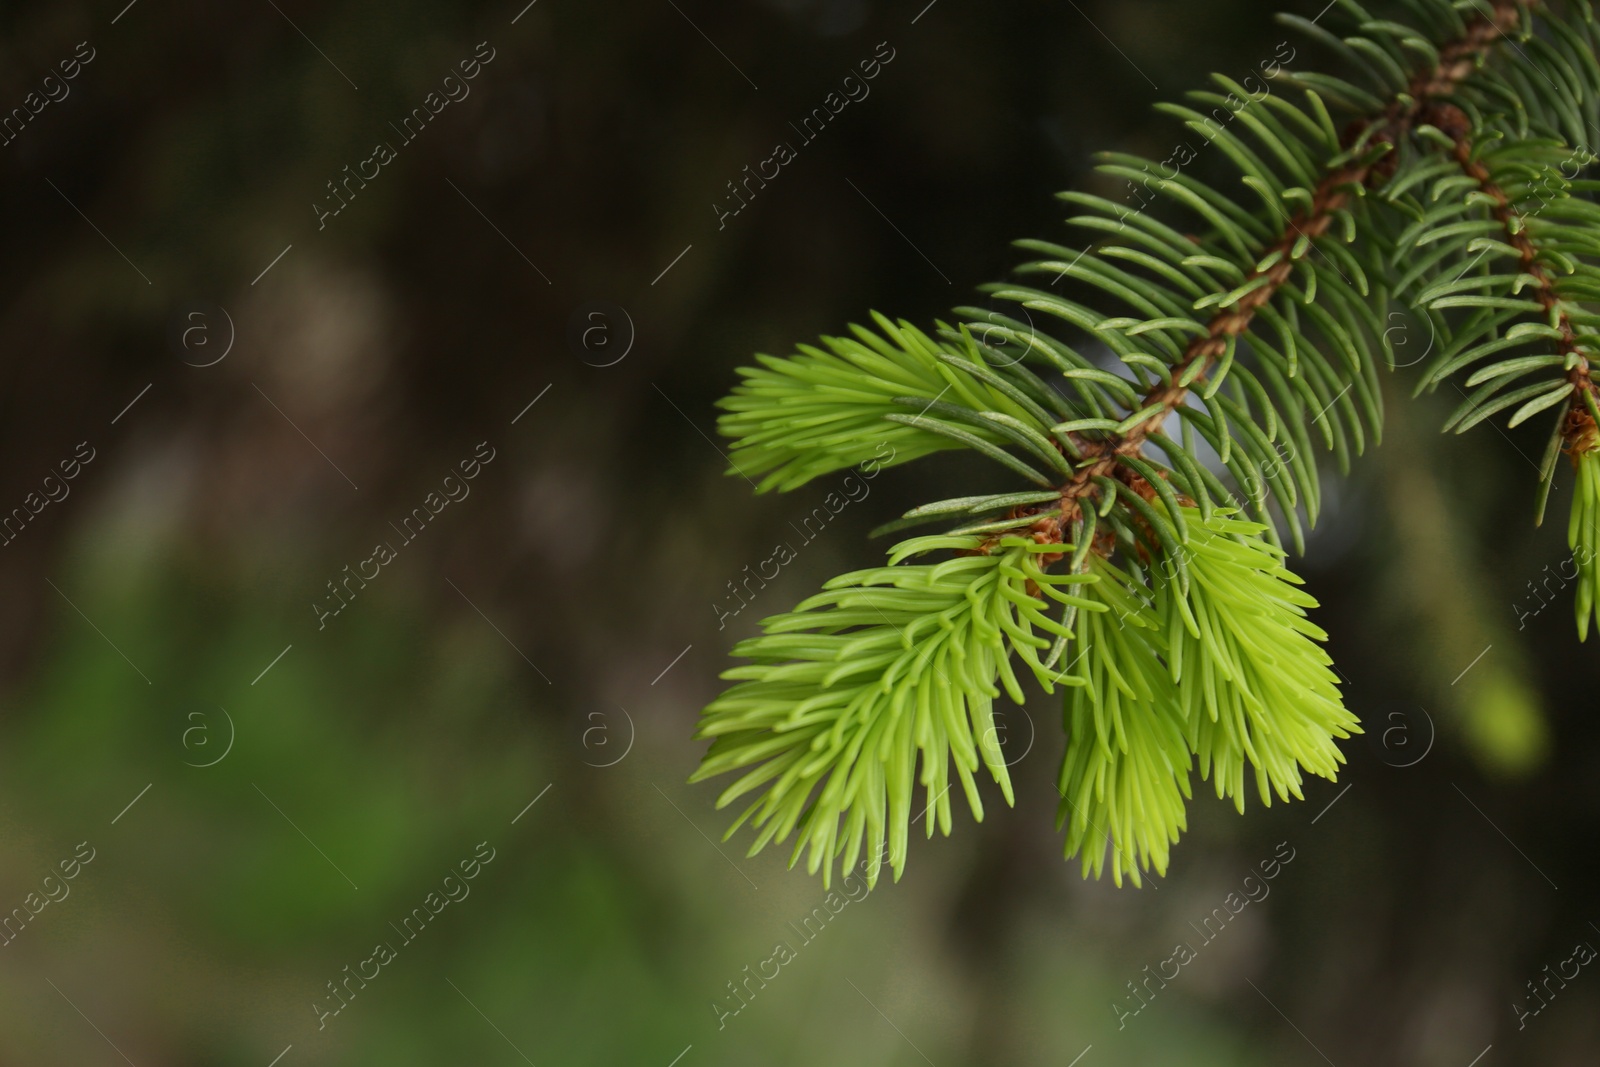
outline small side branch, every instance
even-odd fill
[[[1574,388],[1574,397],[1600,398],[1587,356],[1565,302],[1556,289],[1555,280],[1539,253],[1521,214],[1481,161],[1475,157],[1470,137],[1471,126],[1468,116],[1454,105],[1440,104],[1430,107],[1425,119],[1452,140],[1451,155],[1465,175],[1477,183],[1477,188],[1494,202],[1491,212],[1502,228],[1505,240],[1518,254],[1521,271],[1534,280],[1533,295],[1559,333],[1556,343],[1558,353],[1572,363],[1566,377]],[[1600,432],[1585,403],[1571,403],[1562,429],[1563,449],[1574,458],[1600,447]]]
[[[1461,37],[1440,48],[1438,64],[1414,77],[1404,93],[1396,95],[1382,112],[1355,123],[1345,132],[1345,144],[1374,150],[1363,152],[1364,162],[1347,162],[1329,171],[1315,186],[1310,203],[1289,217],[1279,239],[1245,276],[1244,295],[1208,320],[1205,334],[1192,338],[1164,382],[1151,387],[1136,410],[1154,409],[1150,416],[1122,433],[1091,439],[1074,436],[1084,458],[1071,478],[1060,487],[1060,506],[1034,526],[1034,536],[1059,541],[1080,513],[1080,502],[1101,492],[1099,479],[1116,478],[1150,500],[1155,493],[1142,476],[1120,461],[1127,457],[1139,458],[1149,437],[1159,431],[1168,416],[1183,405],[1191,389],[1201,383],[1233,342],[1248,330],[1259,309],[1270,302],[1289,279],[1299,258],[1308,255],[1359,187],[1381,184],[1393,172],[1394,153],[1375,151],[1381,144],[1394,148],[1438,100],[1448,97],[1477,68],[1491,47],[1518,25],[1529,0],[1495,0],[1488,12],[1474,17]],[[1300,257],[1293,254],[1297,245],[1302,245]]]

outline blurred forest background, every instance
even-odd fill
[[[1530,989],[1585,941],[1598,945],[1596,657],[1574,636],[1569,593],[1532,597],[1565,557],[1564,522],[1531,527],[1537,430],[1439,437],[1446,397],[1410,402],[1411,371],[1393,376],[1388,439],[1358,463],[1301,561],[1367,737],[1351,740],[1341,783],[1311,782],[1305,802],[1238,815],[1200,788],[1170,876],[1141,890],[1083,881],[1052,830],[1060,713],[1042,698],[1005,715],[1019,804],[914,848],[906,878],[842,909],[811,942],[792,933],[825,895],[779,848],[746,860],[747,834],[722,845],[716,784],[685,786],[703,747],[690,736],[735,640],[836,573],[882,558],[865,533],[913,504],[994,486],[992,470],[939,458],[885,474],[723,629],[715,604],[828,489],[756,498],[716,451],[713,406],[739,363],[883,311],[927,323],[1010,269],[1014,237],[1065,238],[1055,191],[1075,185],[1125,195],[1088,170],[1102,147],[1166,157],[1187,135],[1150,111],[1218,70],[1242,79],[1279,51],[1271,3],[1225,0],[628,2],[68,1],[0,13],[0,109],[18,105],[86,41],[94,56],[0,151],[5,230],[0,338],[0,512],[64,487],[0,553],[0,913],[70,888],[0,946],[0,1065],[515,1064],[1351,1065],[1592,1064],[1600,1057],[1600,977],[1585,969],[1518,1026]],[[713,207],[883,42],[894,58],[736,217]],[[1283,844],[1294,860],[1137,1014],[1131,990]],[[495,858],[410,944],[390,932],[483,842]],[[412,142],[390,131],[483,43],[494,57]],[[396,529],[483,441],[494,456],[411,544]],[[321,226],[315,208],[381,141],[397,152]],[[399,953],[334,1016],[330,989],[388,939]],[[799,952],[734,1015],[731,992],[782,940]],[[332,589],[386,540],[399,551],[335,616]],[[93,456],[70,482],[47,481],[83,442]],[[94,858],[59,880],[81,842]]]

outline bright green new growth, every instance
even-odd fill
[[[1253,770],[1255,788],[1264,805],[1273,797],[1302,799],[1300,770],[1333,780],[1343,757],[1332,740],[1359,731],[1355,717],[1343,708],[1329,656],[1317,645],[1328,636],[1305,617],[1317,601],[1297,587],[1303,583],[1282,564],[1284,552],[1256,538],[1260,525],[1214,517],[1188,542],[1190,587],[1186,596],[1171,582],[1157,583],[1158,611],[1167,632],[1166,655],[1184,705],[1181,713],[1202,777],[1213,780],[1217,797],[1232,797],[1240,814],[1244,811],[1246,769]],[[1182,685],[1186,671],[1201,674],[1196,684]]]
[[[1217,75],[1217,89],[1162,108],[1217,150],[1185,170],[1111,152],[1100,171],[1135,190],[1138,208],[1084,192],[1062,193],[1090,244],[1019,243],[1040,258],[1019,268],[1040,287],[1003,282],[986,290],[1012,312],[964,308],[930,334],[885,317],[782,360],[763,355],[723,404],[734,470],[784,492],[856,464],[883,466],[962,447],[993,459],[1004,473],[993,492],[921,505],[883,530],[948,521],[950,531],[897,544],[886,567],[846,574],[733,650],[751,662],[724,675],[737,683],[704,710],[698,734],[713,743],[695,779],[740,771],[718,803],[744,799],[756,850],[793,834],[812,871],[854,866],[867,848],[901,874],[914,821],[949,832],[955,783],[981,819],[980,770],[1013,796],[992,702],[1024,699],[1028,674],[1047,694],[1065,686],[1066,748],[1057,782],[1066,852],[1098,877],[1163,873],[1185,823],[1195,767],[1220,798],[1301,799],[1304,774],[1333,778],[1343,759],[1336,742],[1360,730],[1342,700],[1301,582],[1286,568],[1279,530],[1298,551],[1321,509],[1319,446],[1341,472],[1382,432],[1379,371],[1394,364],[1392,318],[1405,312],[1433,338],[1416,389],[1460,388],[1464,400],[1444,428],[1461,432],[1491,417],[1551,420],[1535,503],[1540,518],[1564,452],[1577,469],[1569,539],[1580,574],[1576,607],[1580,638],[1600,611],[1600,416],[1592,362],[1600,350],[1600,184],[1581,175],[1597,158],[1585,138],[1600,127],[1600,29],[1587,1],[1550,13],[1524,0],[1396,0],[1411,24],[1375,17],[1353,0],[1340,0],[1316,22],[1285,16],[1342,76],[1276,68],[1256,90]],[[944,562],[905,562],[913,556],[954,551]]]
[[[921,810],[931,837],[936,820],[946,834],[951,827],[949,768],[952,764],[975,818],[984,810],[972,775],[982,767],[999,784],[1009,804],[1013,796],[991,709],[1001,685],[1019,703],[1024,693],[1009,661],[1015,651],[1048,692],[1057,680],[1037,655],[1067,631],[1047,614],[1046,602],[1030,593],[1030,586],[1058,605],[1103,612],[1105,606],[1066,590],[1096,582],[1094,574],[1047,574],[1038,559],[1065,547],[1003,537],[992,553],[960,556],[938,564],[902,565],[906,557],[940,549],[976,552],[979,537],[920,537],[895,546],[888,566],[839,576],[791,612],[764,620],[762,635],[740,643],[733,653],[755,662],[725,673],[738,683],[709,706],[700,734],[715,739],[695,779],[750,768],[719,797],[719,808],[757,790],[763,791],[734,824],[750,820],[759,831],[755,849],[800,827],[794,857],[810,847],[810,871],[841,853],[844,870],[856,865],[865,839],[873,856],[886,856],[897,872],[904,864],[915,785],[926,791]]]
[[[990,370],[970,336],[961,347],[938,343],[908,323],[894,324],[873,314],[887,339],[860,326],[852,327],[855,338],[823,338],[827,351],[802,344],[799,355],[782,360],[758,355],[762,368],[740,368],[744,382],[722,405],[731,413],[720,420],[721,432],[738,439],[738,468],[747,475],[765,475],[757,489],[791,490],[820,475],[872,460],[887,443],[895,462],[906,462],[941,449],[976,448],[1043,486],[1053,484],[1042,475],[1018,464],[996,445],[1015,443],[1033,447],[1045,462],[1059,466],[1059,456],[1032,426],[1052,421],[1038,404]],[[1038,399],[1048,401],[1041,384]],[[974,421],[973,411],[986,415]]]
[[[1130,587],[1130,578],[1106,561],[1091,556],[1090,570],[1102,577],[1105,613],[1080,614],[1075,636],[1081,652],[1083,686],[1068,694],[1066,716],[1068,743],[1057,786],[1061,799],[1056,823],[1067,827],[1067,854],[1082,852],[1083,871],[1100,875],[1109,858],[1118,885],[1126,873],[1140,885],[1140,868],[1166,869],[1169,847],[1186,827],[1186,802],[1190,795],[1191,752],[1184,739],[1184,721],[1170,674],[1158,657],[1161,628],[1158,618]]]

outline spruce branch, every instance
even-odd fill
[[[1445,426],[1460,431],[1508,410],[1511,425],[1557,410],[1539,488],[1539,514],[1564,450],[1578,473],[1569,538],[1583,574],[1576,604],[1581,637],[1600,600],[1600,406],[1594,373],[1600,330],[1600,184],[1579,175],[1597,157],[1583,145],[1586,129],[1600,130],[1600,29],[1586,0],[1558,15],[1524,0],[1398,0],[1417,25],[1373,18],[1356,0],[1335,0],[1354,32],[1341,38],[1320,24],[1286,16],[1349,75],[1280,70],[1303,104],[1217,76],[1216,88],[1160,108],[1214,145],[1240,186],[1228,191],[1182,168],[1152,175],[1150,162],[1121,152],[1101,155],[1099,170],[1152,194],[1136,211],[1085,191],[1060,194],[1092,241],[1081,249],[1030,239],[1019,276],[1050,278],[1041,288],[1012,281],[985,288],[1019,313],[965,308],[930,332],[874,314],[875,327],[742,370],[718,425],[733,441],[732,466],[781,491],[862,461],[899,464],[958,447],[984,455],[1024,484],[918,506],[883,530],[954,521],[953,530],[896,545],[888,566],[843,576],[733,650],[751,662],[724,675],[737,683],[704,711],[699,734],[713,741],[696,779],[742,771],[718,804],[755,794],[743,816],[758,832],[751,851],[794,834],[811,870],[854,865],[865,843],[902,873],[917,784],[926,791],[921,814],[948,834],[951,766],[976,819],[983,809],[974,774],[982,769],[1013,797],[993,728],[993,699],[1024,699],[1014,657],[1047,693],[1065,686],[1066,747],[1057,782],[1066,853],[1118,882],[1164,871],[1185,824],[1194,768],[1234,805],[1300,798],[1304,774],[1334,777],[1343,759],[1336,743],[1361,729],[1343,703],[1309,596],[1286,565],[1280,526],[1298,550],[1321,511],[1319,443],[1342,470],[1383,431],[1379,365],[1393,366],[1385,311],[1397,299],[1425,318],[1442,342],[1417,387],[1435,388],[1467,368],[1465,401]],[[906,560],[942,549],[955,556],[936,564]]]
[[[1475,16],[1461,36],[1438,50],[1437,63],[1420,73],[1377,114],[1355,123],[1344,132],[1349,158],[1336,164],[1311,190],[1310,203],[1286,219],[1278,240],[1266,249],[1240,285],[1229,289],[1218,303],[1224,308],[1209,319],[1202,334],[1189,341],[1180,359],[1145,394],[1136,412],[1140,419],[1126,432],[1082,443],[1080,450],[1092,457],[1062,489],[1062,521],[1071,521],[1078,498],[1095,493],[1095,478],[1113,475],[1127,456],[1139,456],[1146,441],[1188,397],[1222,358],[1230,356],[1238,339],[1250,326],[1258,310],[1268,303],[1288,281],[1296,265],[1330,229],[1337,215],[1364,186],[1392,172],[1393,150],[1426,108],[1436,108],[1435,100],[1448,96],[1476,67],[1496,39],[1517,25],[1527,4],[1516,0],[1497,0],[1489,14]]]

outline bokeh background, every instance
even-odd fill
[[[1216,70],[1242,78],[1279,51],[1270,5],[1241,0],[815,1],[477,2],[73,0],[0,12],[0,108],[17,106],[86,41],[94,58],[1,149],[0,511],[58,495],[0,548],[0,914],[60,893],[0,946],[0,1064],[681,1064],[1128,1064],[1592,1065],[1600,1054],[1600,976],[1585,968],[1519,1024],[1530,990],[1585,942],[1598,945],[1596,657],[1574,635],[1568,593],[1532,593],[1565,559],[1562,523],[1531,527],[1536,431],[1438,436],[1448,397],[1410,401],[1411,371],[1393,376],[1388,438],[1352,471],[1301,561],[1367,736],[1347,742],[1347,775],[1309,784],[1305,802],[1238,815],[1200,790],[1169,876],[1141,890],[1082,880],[1052,831],[1060,714],[1042,697],[1004,715],[1019,803],[913,849],[906,877],[842,908],[810,942],[792,930],[826,899],[819,881],[722,836],[716,784],[685,785],[702,749],[691,731],[735,640],[836,573],[881,558],[867,531],[917,503],[994,485],[994,473],[953,456],[886,473],[725,627],[714,605],[828,489],[759,498],[723,471],[712,406],[751,352],[778,352],[879,309],[926,323],[1010,269],[1013,237],[1065,235],[1053,192],[1076,184],[1123,196],[1088,170],[1101,147],[1165,157],[1185,135],[1150,111]],[[856,101],[734,217],[717,217],[733,182],[880,46],[894,55]],[[492,461],[335,616],[328,583],[342,578],[486,442]],[[1260,866],[1286,850],[1294,860],[1136,1015],[1131,990]],[[390,932],[475,851],[495,858],[411,943]],[[494,57],[412,142],[389,131],[474,52]],[[319,227],[315,205],[382,140],[398,155]],[[399,953],[334,1016],[328,988],[387,939]],[[729,991],[784,941],[798,956],[742,1004]],[[75,455],[93,454],[69,483],[44,481]]]

